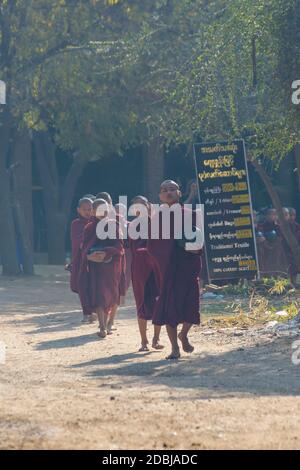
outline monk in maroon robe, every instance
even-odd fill
[[[289,212],[290,216],[289,221],[291,228],[291,229],[293,233],[297,239],[300,244],[300,225],[298,222],[297,224],[296,218],[297,214],[295,209],[293,208],[289,208]]]
[[[124,252],[121,259],[122,268],[120,282],[120,300],[118,304],[113,307],[108,318],[107,331],[109,334],[116,329],[114,326],[115,319],[119,305],[122,303],[126,293],[126,256]],[[108,205],[109,209],[108,218],[116,220],[119,225],[118,217],[115,209],[113,205],[113,201],[111,195],[107,192],[101,192],[96,195],[96,199],[104,199]],[[124,244],[124,250],[126,245]]]
[[[261,232],[266,237],[268,237],[271,232],[275,232],[275,233],[279,238],[281,235],[281,231],[280,227],[278,223],[278,218],[277,214],[276,209],[271,208],[266,211],[265,218],[265,220],[257,225],[257,230]]]
[[[132,256],[131,251],[129,245],[128,239],[124,239],[124,255],[122,259],[122,272],[120,290],[121,288],[121,304],[124,304],[126,295],[131,283],[131,266]],[[126,210],[126,206],[122,204],[115,204],[116,218],[118,225],[119,223],[120,230],[124,233],[128,224],[126,216],[127,215]]]
[[[278,218],[276,210],[270,207],[265,214],[265,220],[262,222],[257,224],[257,231],[262,239],[258,245],[259,264],[261,273],[265,276],[283,276],[287,271],[287,264],[285,243],[280,225],[278,223]]]
[[[145,223],[148,228],[147,238],[142,237],[135,239],[129,237],[129,244],[132,256],[131,269],[132,286],[136,304],[138,322],[141,339],[141,346],[138,352],[149,351],[147,333],[147,321],[152,320],[157,297],[158,295],[157,275],[154,265],[147,249],[147,240],[150,234],[150,225],[149,202],[144,196],[138,196],[133,199],[131,205],[132,209],[137,204],[144,206],[146,210],[145,216],[142,216],[137,205],[136,217],[140,217],[144,220],[147,219]],[[158,350],[163,348],[159,341],[161,328],[161,325],[154,325],[154,335],[152,341],[152,347]],[[129,233],[132,226],[134,222],[130,222]]]
[[[93,215],[89,224],[85,227],[82,246],[81,266],[78,281],[80,298],[84,309],[84,314],[91,315],[93,312],[97,313],[99,322],[99,331],[98,335],[103,338],[109,333],[111,333],[107,326],[110,320],[109,317],[111,313],[115,311],[120,301],[120,280],[122,267],[121,263],[121,259],[124,253],[123,242],[116,230],[115,238],[99,239],[96,232],[99,221],[106,221],[106,227],[109,224],[116,224],[116,220],[108,219],[109,208],[105,200],[97,199],[93,203]]]
[[[159,294],[155,308],[153,318],[153,323],[157,325],[166,325],[167,331],[172,348],[172,352],[166,359],[178,359],[180,356],[180,349],[178,343],[178,339],[181,341],[183,350],[190,353],[194,350],[188,339],[188,333],[193,324],[197,325],[200,324],[200,298],[199,279],[201,268],[201,250],[189,251],[182,247],[175,238],[174,227],[174,221],[171,216],[170,239],[162,239],[161,236],[157,240],[152,238],[148,241],[147,247],[150,255],[159,273]],[[162,203],[170,207],[174,204],[178,204],[181,196],[178,184],[170,179],[162,183],[160,191],[160,199]],[[177,338],[177,326],[182,323],[182,328]],[[187,209],[182,208],[182,214]]]
[[[296,286],[297,280],[297,275],[299,274],[299,270],[295,262],[294,263],[294,258],[291,251],[289,247],[286,242],[287,248],[287,256],[289,264],[288,268],[288,272],[292,283]],[[293,208],[289,208],[289,223],[291,230],[293,234],[297,240],[298,244],[300,244],[300,224],[296,222],[296,218],[297,214],[295,209]]]
[[[77,211],[79,217],[73,220],[71,224],[71,255],[70,272],[71,270],[70,284],[71,290],[76,293],[78,293],[78,287],[77,283],[80,264],[81,242],[82,244],[84,229],[90,219],[92,212],[92,201],[87,198],[80,199],[78,204]]]

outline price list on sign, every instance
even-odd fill
[[[200,201],[204,206],[205,249],[208,275],[209,280],[224,280],[228,279],[253,278],[258,275],[257,257],[248,174],[245,152],[244,140],[229,142],[194,144],[194,154]]]

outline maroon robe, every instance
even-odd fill
[[[71,255],[71,268],[70,285],[72,292],[78,293],[78,277],[80,268],[81,256],[81,245],[83,238],[84,229],[89,222],[89,219],[84,218],[80,216],[73,220],[71,226],[71,246],[72,250]]]
[[[132,286],[135,299],[138,317],[145,320],[151,320],[153,317],[154,309],[159,291],[158,290],[158,272],[155,272],[155,265],[147,249],[147,240],[140,239],[134,240],[129,238],[129,244],[132,258],[131,265],[131,270]]]
[[[96,311],[97,308],[101,308],[108,314],[113,306],[120,303],[120,283],[122,268],[122,257],[124,254],[123,241],[119,238],[115,239],[99,240],[96,234],[96,228],[99,221],[96,217],[92,217],[90,223],[85,227],[82,247],[81,266],[78,281],[80,299],[83,307],[83,314],[88,315]],[[88,261],[87,256],[89,252],[90,248],[97,246],[98,244],[100,250],[104,249],[106,253],[105,260],[112,259],[109,263],[97,263]]]
[[[131,281],[131,252],[127,238],[124,242],[124,253],[121,261],[122,265],[122,269],[120,283],[120,295],[125,297],[129,288]],[[120,231],[124,232],[123,231],[125,227],[128,223],[122,215],[116,213],[116,220]]]
[[[187,252],[184,248],[180,247],[174,238],[174,230],[172,226],[172,216],[171,218],[171,235],[170,239],[149,239],[147,245],[147,249],[158,272],[159,292],[153,315],[153,323],[157,325],[168,325],[172,327],[176,327],[181,323],[200,324],[200,296],[199,279],[201,268],[201,251],[198,254]],[[185,211],[189,209],[181,209]]]
[[[295,277],[299,272],[299,271],[296,264],[295,264],[293,255],[290,248],[285,240],[285,246],[287,259],[289,264],[288,268],[288,272],[291,277]],[[300,244],[300,225],[295,221],[289,223],[292,232],[297,240],[298,244]]]

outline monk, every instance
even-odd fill
[[[201,267],[201,249],[191,251],[187,251],[184,243],[183,247],[175,237],[174,228],[175,226],[174,219],[171,218],[170,236],[169,239],[163,239],[161,235],[157,240],[152,238],[148,240],[147,248],[158,273],[159,271],[159,294],[154,311],[153,318],[154,325],[166,325],[167,331],[172,348],[171,353],[166,359],[178,359],[180,356],[179,339],[185,352],[189,353],[193,352],[194,348],[190,343],[188,338],[188,334],[193,324],[200,325],[199,301],[200,297],[199,283],[199,279]],[[181,196],[181,192],[177,182],[170,180],[166,180],[161,184],[159,196],[161,203],[170,207],[179,203]],[[177,329],[179,324],[183,324],[181,330],[177,337]],[[189,209],[182,208],[182,214]]]
[[[116,229],[116,238],[99,239],[97,235],[97,228],[99,221],[107,227],[108,224],[115,224],[115,220],[108,219],[109,207],[107,203],[104,199],[96,199],[93,203],[93,214],[90,221],[85,228],[83,237],[81,263],[79,278],[79,291],[85,314],[90,315],[94,312],[98,314],[99,328],[98,337],[103,338],[112,331],[108,328],[110,314],[115,311],[120,301],[120,280],[122,267],[121,260],[124,253],[123,242]]]
[[[115,210],[113,204],[112,198],[110,194],[107,192],[101,192],[96,195],[96,199],[104,199],[107,203],[109,207],[110,211],[109,213],[109,217],[111,218],[115,217]]]
[[[71,224],[71,246],[72,252],[71,257],[71,261],[67,269],[71,272],[70,281],[70,286],[72,291],[78,294],[78,276],[80,267],[81,253],[81,245],[83,238],[84,229],[90,219],[92,212],[92,200],[86,197],[81,198],[79,201],[77,209],[78,218],[74,219]],[[83,315],[83,322],[88,321],[87,315]]]
[[[141,345],[139,352],[149,351],[147,333],[147,321],[152,320],[156,301],[158,295],[157,276],[154,270],[154,266],[151,258],[147,250],[147,239],[141,238],[135,239],[129,238],[129,244],[132,256],[131,269],[132,286],[136,304],[138,323],[141,339]],[[150,205],[148,199],[142,196],[137,196],[132,200],[131,205],[141,204],[147,209],[148,217],[147,223],[150,228]],[[160,344],[159,339],[160,337],[161,325],[154,325],[154,335],[152,341],[152,347],[157,350],[162,349],[164,346]],[[140,216],[140,213],[137,209],[136,216]]]
[[[108,317],[107,332],[110,334],[115,330],[114,323],[117,312],[118,307],[123,301],[125,294],[125,257],[125,253],[122,257],[122,268],[120,286],[120,303],[113,308]],[[108,215],[109,219],[116,219],[116,214],[111,195],[107,192],[103,191],[104,192],[100,192],[96,195],[96,199],[103,199],[107,202],[109,209]]]
[[[126,295],[131,283],[131,268],[132,256],[128,241],[128,239],[124,239],[124,248],[125,252],[124,256],[122,260],[123,268],[121,283],[121,305],[125,304],[125,299]],[[127,209],[125,205],[119,203],[115,205],[116,219],[121,229],[123,233],[128,225],[128,221],[126,215]]]
[[[293,208],[289,208],[289,222],[293,233],[297,239],[300,244],[300,225],[296,220],[297,214],[295,209]]]
[[[276,237],[280,237],[281,235],[281,231],[280,227],[278,223],[278,218],[277,214],[276,209],[272,208],[268,208],[265,214],[265,219],[262,223],[258,223],[258,231],[262,232],[263,236],[268,239],[269,238],[276,239]]]
[[[287,256],[289,264],[288,269],[288,273],[290,277],[291,281],[294,286],[297,286],[297,279],[299,272],[299,270],[295,262],[294,263],[294,258],[290,249],[287,243],[286,244],[286,248]],[[297,240],[298,244],[300,244],[300,226],[297,222],[296,220],[297,214],[295,209],[293,208],[289,208],[289,224],[292,232]]]

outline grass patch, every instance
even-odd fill
[[[202,301],[201,311],[203,315],[203,324],[210,326],[235,327],[246,328],[252,326],[264,325],[270,321],[287,322],[296,316],[300,309],[300,292],[293,287],[287,279],[268,278],[257,281],[243,281],[235,285],[231,285],[225,286],[218,290],[222,297]],[[283,310],[287,314],[281,315],[276,313]]]

